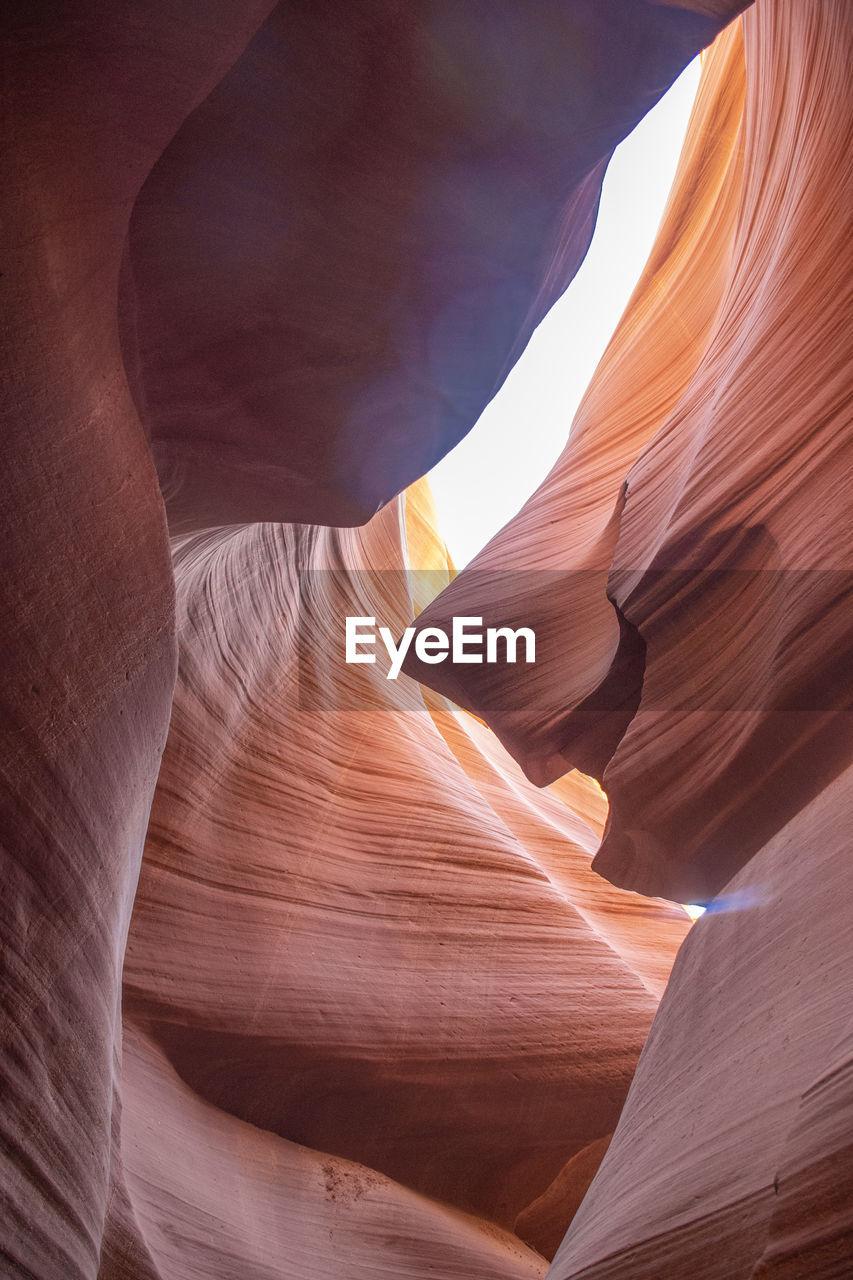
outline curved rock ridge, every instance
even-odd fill
[[[694,927],[681,950],[635,1076],[620,1122],[597,1176],[548,1272],[548,1280],[643,1280],[662,1276],[706,1280],[839,1280],[848,1273],[853,1249],[850,1191],[853,1162],[850,1145],[853,1069],[849,993],[853,986],[853,906],[849,892],[849,832],[853,811],[853,771],[847,770],[807,806],[734,877]]]
[[[300,646],[313,653],[342,642],[342,615],[350,607],[403,625],[415,609],[411,595],[395,597],[407,554],[430,571],[450,573],[446,554],[428,531],[429,495],[422,484],[358,531],[267,525],[189,535],[174,541],[181,664],[169,738],[161,769],[125,961],[124,1012],[197,1100],[197,1113],[266,1131],[262,1140],[326,1154],[300,1157],[308,1168],[331,1157],[357,1163],[418,1193],[405,1210],[439,1201],[508,1228],[574,1153],[613,1130],[678,945],[690,925],[681,909],[615,889],[590,871],[607,804],[593,781],[573,774],[551,792],[533,788],[485,727],[434,694],[426,704],[412,681],[394,685],[375,669],[325,665],[308,693],[301,685]],[[123,1160],[129,1197],[144,1244],[157,1255],[138,1187],[158,1180],[129,1135],[150,1123],[127,1087],[123,1095]],[[363,706],[340,711],[333,681],[367,674],[375,697]],[[411,1274],[429,1274],[427,1251]],[[158,1131],[159,1160],[173,1165]],[[191,1250],[183,1266],[202,1266]]]
[[[0,120],[3,150],[0,375],[3,463],[0,469],[0,734],[0,1254],[3,1276],[61,1280],[93,1280],[107,1203],[122,956],[153,790],[167,730],[176,663],[173,588],[164,511],[150,452],[127,386],[116,324],[119,269],[134,197],[174,131],[240,54],[267,5],[210,2],[200,31],[176,19],[176,5],[153,3],[36,3],[3,5],[0,22],[3,56]]]
[[[407,1280],[438,1274],[450,1280],[542,1280],[547,1263],[508,1232],[429,1200],[360,1165],[308,1149],[250,1125],[203,1101],[176,1075],[161,1051],[131,1023],[125,1022],[123,1078],[127,1197],[119,1219],[110,1224],[100,1274],[101,1280],[185,1280],[203,1275],[208,1280],[307,1280],[338,1280],[344,1270],[356,1280],[373,1280],[379,1273]]]
[[[613,1135],[606,1135],[592,1143],[571,1158],[543,1194],[520,1214],[515,1223],[515,1233],[549,1260],[554,1257],[602,1161]]]
[[[601,873],[641,890],[697,900],[719,885],[850,761],[853,744],[853,634],[853,527],[838,518],[853,480],[850,363],[839,344],[853,323],[850,265],[853,152],[849,68],[853,47],[853,13],[847,0],[812,8],[783,0],[755,6],[744,19],[748,76],[745,176],[730,282],[709,352],[678,409],[628,475],[630,494],[622,519],[610,587],[616,603],[642,634],[647,647],[642,702],[606,773],[612,820],[596,864]],[[667,798],[649,793],[648,777],[668,777]],[[671,570],[686,586],[673,592]]]
[[[13,1280],[219,1280],[539,1277],[565,1224],[549,1280],[843,1280],[853,1254],[853,1066],[849,1011],[853,935],[845,841],[851,818],[849,431],[850,0],[762,0],[736,25],[710,50],[682,164],[656,248],[551,478],[473,567],[458,576],[435,532],[427,486],[401,490],[468,429],[583,256],[610,150],[741,2],[605,0],[211,3],[202,12],[168,3],[36,0],[4,9],[2,352],[3,701],[0,808],[0,1259]],[[536,671],[514,668],[511,688],[444,667],[414,672],[439,688],[341,663],[341,621],[351,610],[400,629],[462,613],[542,629]],[[625,885],[683,900],[718,895],[684,947],[655,1018],[687,920],[677,907],[611,885],[591,868]],[[177,536],[170,545],[157,467]]]
[[[801,1276],[843,1276],[853,1252],[853,1035],[842,1011],[842,1030],[832,1052],[820,1062],[821,1071],[803,1094],[774,1179],[776,1198],[764,1250],[753,1274],[754,1280],[796,1280]]]
[[[583,658],[567,677],[559,660],[539,668],[545,695],[539,715],[520,715],[517,674],[504,689],[481,689],[470,668],[416,673],[453,693],[492,724],[537,782],[578,763],[603,779],[612,810],[595,869],[619,883],[686,902],[709,897],[849,760],[853,656],[848,622],[853,563],[850,529],[837,516],[853,478],[848,367],[838,339],[850,327],[850,8],[841,0],[813,8],[783,1],[756,4],[746,17],[747,84],[741,157],[730,78],[740,75],[729,35],[706,65],[706,99],[698,104],[681,174],[662,231],[662,248],[690,306],[685,336],[650,268],[594,381],[562,461],[544,487],[424,618],[487,612],[484,597],[503,573],[506,595],[490,608],[530,620],[536,612],[536,574],[516,575],[520,546],[538,547],[543,563],[601,570],[570,577],[561,598],[553,585],[539,608],[545,627],[562,624],[564,651]],[[606,412],[611,379],[633,388],[625,403],[638,406],[620,459],[605,442],[614,436]],[[574,503],[575,466],[583,480],[586,433],[602,442],[591,506]]]
[[[174,529],[261,519],[360,524],[441,458],[473,425],[523,349],[533,329],[574,276],[591,239],[604,169],[612,151],[692,58],[744,4],[662,6],[642,0],[498,0],[465,4],[450,0],[303,3],[289,0],[276,5],[247,50],[168,145],[135,204],[128,249],[123,328],[141,414],[150,431]]]
[[[604,679],[620,641],[620,622],[604,590],[618,535],[626,472],[681,399],[705,351],[729,274],[742,181],[745,74],[741,25],[735,22],[707,52],[679,166],[651,257],[579,408],[564,451],[539,489],[426,613],[423,624],[445,625],[453,613],[483,615],[488,623],[532,626],[537,635],[537,663],[514,669],[509,691],[504,667],[428,667],[411,657],[404,668],[482,715],[536,783],[551,782],[575,763],[599,778],[637,703],[629,668],[624,689],[614,689],[606,716],[601,708],[585,717],[580,709]],[[649,350],[667,353],[650,374]]]

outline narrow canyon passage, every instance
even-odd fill
[[[210,4],[39,1],[4,15],[3,325],[4,539],[0,1106],[0,1274],[14,1280],[521,1280],[842,1280],[853,1265],[853,907],[850,890],[851,726],[851,177],[851,0],[577,0]],[[468,566],[454,568],[425,474],[474,424],[585,257],[609,155],[701,49],[702,73],[674,182],[648,262],[545,480]],[[535,633],[535,659],[479,662],[412,642],[398,679],[386,679],[387,659],[347,661],[347,617],[418,636],[465,618]],[[708,906],[692,928],[682,902]]]

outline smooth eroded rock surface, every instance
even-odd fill
[[[612,1139],[612,1135],[606,1135],[587,1146],[571,1158],[540,1197],[524,1210],[515,1221],[515,1233],[549,1260],[553,1258],[598,1169]]]
[[[663,1275],[706,1280],[844,1276],[851,1256],[850,1183],[851,1053],[849,995],[853,981],[853,906],[849,892],[849,835],[853,797],[853,773],[847,771],[798,815],[731,880],[685,941],[642,1057],[621,1120],[598,1175],[548,1273],[551,1280],[640,1280]]]
[[[694,6],[663,6],[643,0],[489,0],[428,0],[409,6],[391,0],[314,4],[281,0],[244,54],[168,145],[135,204],[129,242],[123,312],[127,353],[141,414],[149,427],[173,527],[192,528],[251,519],[360,524],[441,458],[470,429],[524,348],[533,329],[575,274],[592,234],[603,172],[612,150],[744,0],[734,0],[712,16]]]
[[[119,271],[132,203],[155,161],[181,121],[223,75],[260,21],[260,5],[209,4],[203,29],[194,31],[163,3],[107,4],[84,1],[72,7],[49,3],[5,6],[0,23],[3,41],[0,308],[0,414],[3,426],[3,464],[0,479],[0,654],[0,946],[4,963],[0,1000],[0,1252],[3,1275],[91,1280],[97,1269],[108,1192],[122,957],[149,811],[168,724],[176,658],[173,587],[163,505],[148,445],[128,389],[116,322]]]
[[[650,259],[579,408],[565,448],[549,476],[521,510],[426,611],[421,623],[442,623],[455,613],[482,615],[488,623],[533,626],[537,637],[537,661],[534,667],[429,667],[410,656],[406,669],[482,715],[536,783],[548,783],[575,764],[599,778],[636,709],[645,653],[627,651],[619,669],[613,661],[624,629],[605,591],[625,502],[625,474],[677,405],[703,356],[727,282],[742,183],[745,74],[741,26],[734,23],[708,52],[674,183]],[[605,694],[596,705],[590,700],[607,680]]]
[[[2,256],[2,694],[0,921],[0,1268],[16,1280],[374,1280],[494,1280],[844,1280],[853,1254],[850,830],[851,811],[850,418],[850,0],[762,0],[710,50],[677,178],[654,251],[551,476],[470,568],[455,579],[423,484],[407,487],[470,428],[585,254],[609,152],[741,3],[617,0],[232,4],[36,2],[4,12]],[[376,616],[395,638],[417,615],[426,626],[455,613],[537,628],[536,668],[418,667],[389,682],[386,667],[343,663],[343,617]],[[712,903],[669,971],[688,924],[680,906],[639,893]]]
[[[631,888],[691,902],[711,895],[850,760],[853,654],[849,626],[853,563],[850,527],[841,517],[853,476],[848,361],[842,336],[850,327],[850,7],[841,1],[815,8],[781,0],[754,6],[744,18],[747,81],[742,130],[737,129],[738,85],[743,80],[733,34],[724,38],[705,65],[706,88],[694,114],[693,132],[650,265],[591,386],[562,459],[542,488],[424,616],[424,625],[450,612],[541,618],[556,651],[520,689],[517,672],[472,667],[417,670],[418,677],[443,688],[490,722],[533,778],[542,783],[573,763],[601,776],[612,805],[596,868]]]
[[[169,742],[162,766],[125,964],[124,1010],[204,1105],[285,1141],[365,1166],[425,1196],[511,1228],[519,1212],[542,1192],[570,1156],[612,1131],[687,919],[681,909],[616,890],[589,870],[604,818],[605,800],[592,781],[575,774],[550,793],[534,789],[482,725],[407,680],[388,682],[380,667],[350,667],[341,662],[344,613],[375,614],[398,627],[415,607],[400,569],[408,555],[438,573],[440,546],[428,534],[423,487],[409,494],[410,542],[401,500],[357,532],[265,525],[189,536],[175,543],[181,661]],[[341,707],[339,681],[365,680],[364,702]],[[122,1155],[131,1175],[136,1157],[125,1138]],[[125,1091],[123,1129],[134,1103]]]
[[[100,1280],[207,1277],[211,1280],[267,1280],[273,1276],[286,1280],[337,1280],[343,1270],[355,1280],[372,1280],[383,1273],[407,1280],[438,1274],[451,1280],[541,1280],[547,1264],[509,1233],[443,1205],[436,1204],[365,1167],[300,1146],[244,1122],[200,1099],[176,1074],[164,1056],[131,1022],[125,1025],[123,1088],[125,1103],[123,1138],[129,1199],[121,1208],[122,1217],[110,1224]]]

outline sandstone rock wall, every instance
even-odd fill
[[[744,18],[745,94],[735,31],[724,36],[708,59],[680,174],[647,271],[585,398],[563,456],[539,493],[419,619],[424,626],[453,612],[535,618],[569,640],[523,692],[480,678],[477,668],[417,672],[491,723],[531,776],[542,782],[572,762],[601,776],[612,807],[595,868],[622,885],[684,899],[710,899],[709,912],[685,942],[608,1153],[548,1274],[551,1280],[652,1277],[846,1277],[851,1266],[849,962],[852,925],[848,848],[851,735],[851,525],[845,514],[853,470],[850,400],[851,242],[850,4],[757,3]],[[532,568],[538,555],[555,575],[546,593]]]
[[[776,1277],[843,1277],[849,1269],[853,1236],[850,1209],[850,1151],[851,1081],[848,995],[853,981],[853,911],[847,891],[852,774],[848,770],[798,815],[732,879],[684,944],[640,1063],[622,1119],[596,1179],[548,1273],[551,1280],[694,1275],[704,1280]]]
[[[850,36],[849,5],[755,5],[747,17],[747,95],[740,124],[742,73],[734,30],[711,54],[679,175],[650,264],[586,396],[564,454],[543,487],[420,619],[425,626],[451,612],[541,622],[546,658],[527,674],[483,667],[407,668],[426,682],[453,694],[493,726],[534,779],[544,783],[574,763],[602,778],[612,809],[596,867],[615,881],[687,902],[710,896],[845,765],[849,757],[851,535],[842,513],[853,470],[849,425],[849,360],[842,335],[850,321],[850,117],[846,70]]]
[[[482,726],[438,697],[425,702],[412,682],[394,685],[379,669],[334,665],[345,611],[405,621],[414,608],[401,567],[412,555],[434,573],[443,553],[428,529],[423,486],[355,532],[265,525],[188,536],[175,543],[180,671],[125,961],[124,1015],[195,1109],[286,1154],[298,1143],[306,1169],[355,1161],[370,1186],[394,1180],[411,1239],[404,1274],[429,1274],[422,1215],[445,1215],[444,1203],[478,1216],[482,1268],[496,1248],[488,1223],[511,1225],[571,1156],[613,1129],[687,919],[681,909],[616,890],[589,870],[604,818],[605,801],[592,781],[574,774],[553,794],[532,787]],[[123,1090],[122,1157],[139,1237],[166,1276],[190,1275],[203,1263],[191,1232],[164,1255],[161,1222],[174,1198],[193,1200],[197,1164],[177,1155],[189,1138],[177,1118],[163,1127],[152,1081],[140,1100],[133,1088]],[[336,679],[360,680],[368,671],[369,701],[343,705]],[[392,1246],[381,1235],[359,1246],[378,1269]],[[514,1249],[538,1275],[536,1257],[505,1241],[507,1275]],[[250,1178],[239,1193],[248,1213],[257,1193]],[[299,656],[319,652],[326,660],[308,668]],[[460,1237],[459,1275],[468,1265]]]
[[[176,661],[173,590],[164,510],[148,445],[128,389],[116,323],[119,271],[133,200],[172,133],[236,59],[265,6],[211,3],[203,29],[194,32],[164,3],[61,5],[6,5],[0,18],[3,44],[0,306],[0,412],[3,424],[3,461],[0,479],[0,649],[2,653],[0,785],[0,942],[4,969],[0,998],[0,1268],[9,1276],[92,1277],[97,1270],[108,1192],[122,957],[149,811],[168,724]]]
[[[0,1254],[5,1275],[32,1280],[189,1280],[196,1277],[538,1276],[616,1130],[549,1273],[552,1279],[649,1276],[824,1280],[848,1274],[851,1243],[850,900],[845,841],[850,805],[850,176],[850,0],[761,0],[710,52],[684,156],[657,245],[552,476],[472,568],[454,578],[421,485],[397,495],[467,431],[584,255],[610,150],[740,4],[544,3],[211,4],[198,13],[165,1],[36,3],[4,12],[3,354],[3,676]],[[542,627],[541,684],[473,682],[470,670],[419,671],[424,687],[362,669],[352,686],[327,657],[345,606],[398,624],[464,612]],[[714,901],[687,941],[641,1057],[686,922],[679,907],[632,891]]]

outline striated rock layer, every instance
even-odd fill
[[[4,254],[3,699],[0,1248],[5,1275],[38,1280],[305,1280],[327,1276],[539,1277],[566,1224],[549,1277],[823,1280],[846,1275],[851,1254],[851,918],[843,838],[850,821],[849,429],[850,0],[764,3],[711,51],[684,156],[657,246],[553,475],[474,566],[453,581],[421,487],[396,495],[468,429],[583,256],[609,151],[739,2],[545,4],[208,4],[202,17],[155,2],[60,6],[45,0],[4,16]],[[340,663],[344,614],[378,615],[396,635],[417,612],[427,626],[451,612],[537,627],[541,648],[533,674],[411,667],[432,689]],[[714,899],[683,951],[645,1049],[640,1052],[687,921],[678,908],[629,891]],[[125,956],[129,917],[170,709],[172,717]],[[158,471],[177,536],[169,550]]]
[[[605,801],[592,781],[573,774],[553,792],[537,792],[483,727],[438,697],[425,702],[414,684],[387,682],[383,670],[338,662],[345,613],[378,615],[399,627],[412,615],[406,557],[440,574],[441,549],[430,536],[423,488],[409,494],[410,546],[400,501],[358,532],[265,525],[193,535],[175,542],[181,666],[125,962],[124,1020],[139,1032],[124,1072],[149,1083],[123,1092],[122,1157],[137,1240],[154,1258],[155,1274],[179,1278],[202,1266],[226,1276],[187,1233],[164,1252],[161,1223],[196,1201],[199,1160],[177,1155],[211,1125],[245,1138],[245,1167],[227,1173],[249,1206],[270,1175],[267,1160],[282,1161],[315,1208],[279,1203],[280,1233],[302,1229],[303,1211],[332,1229],[339,1213],[315,1187],[324,1167],[340,1192],[359,1251],[379,1269],[403,1226],[401,1275],[427,1275],[433,1254],[460,1229],[458,1254],[442,1263],[448,1275],[486,1274],[500,1257],[504,1275],[540,1274],[540,1259],[486,1224],[511,1225],[572,1155],[613,1130],[687,918],[681,910],[612,888],[589,870],[604,818]],[[378,1240],[367,1200],[350,1209],[346,1181],[384,1188],[390,1215]],[[160,1078],[194,1100],[185,1130],[177,1103],[165,1131],[155,1099]],[[340,1260],[344,1239],[315,1263],[317,1275]],[[315,1274],[285,1259],[281,1275]],[[438,1202],[480,1217],[467,1225]],[[342,707],[343,680],[353,683],[353,700]],[[248,1229],[239,1214],[227,1233]],[[107,1275],[132,1275],[117,1262]]]
[[[733,30],[710,53],[680,173],[647,271],[587,395],[563,457],[541,490],[419,620],[426,626],[456,612],[541,626],[555,640],[538,672],[408,668],[465,703],[493,726],[533,778],[543,782],[570,763],[582,763],[602,778],[612,807],[595,868],[627,887],[711,903],[682,949],[608,1152],[549,1271],[549,1280],[634,1280],[649,1278],[842,1280],[853,1259],[850,994],[853,927],[847,852],[850,806],[853,540],[843,513],[853,474],[849,341],[851,322],[851,5],[841,0],[817,6],[760,2],[743,18],[746,83]],[[548,1194],[518,1220],[528,1239],[548,1226]]]
[[[853,772],[848,770],[799,814],[731,880],[710,911],[694,927],[680,953],[631,1089],[623,1117],[596,1179],[548,1273],[550,1280],[641,1280],[662,1275],[710,1280],[767,1280],[771,1277],[842,1279],[853,1256],[851,1201],[853,1094],[849,998],[853,983],[853,912],[849,892],[848,834],[853,816]]]
[[[849,625],[853,539],[838,515],[853,478],[848,361],[839,345],[851,321],[850,259],[851,137],[848,66],[851,30],[849,3],[803,6],[782,1],[753,8],[747,19],[747,94],[742,127],[738,121],[742,76],[735,32],[723,38],[709,58],[679,176],[650,263],[579,412],[565,453],[543,487],[421,619],[427,626],[451,612],[542,623],[544,660],[531,669],[407,666],[414,675],[456,696],[492,725],[535,781],[547,781],[573,763],[602,778],[612,807],[596,868],[617,882],[684,901],[701,900],[714,892],[849,761],[853,656]]]
[[[125,1027],[123,1142],[126,1155],[126,1199],[113,1202],[100,1276],[152,1280],[202,1276],[224,1280],[266,1278],[336,1280],[343,1271],[357,1280],[370,1280],[382,1273],[409,1280],[439,1273],[451,1280],[491,1280],[496,1274],[509,1280],[542,1280],[546,1263],[507,1232],[427,1199],[360,1165],[313,1151],[253,1126],[205,1102],[179,1078],[161,1052],[130,1023]]]
[[[592,227],[602,169],[611,149],[739,3],[663,6],[612,0],[605,4],[356,4],[213,0],[199,8],[160,1],[39,0],[4,7],[2,258],[3,611],[2,897],[0,931],[5,966],[1,1010],[3,1265],[12,1276],[91,1280],[98,1266],[112,1160],[118,1189],[121,1165],[110,1136],[119,1130],[118,998],[124,941],[175,676],[173,581],[151,442],[175,520],[214,526],[236,519],[363,521],[467,430],[582,256]]]
[[[609,1146],[613,1135],[606,1135],[585,1147],[570,1159],[547,1189],[518,1216],[515,1225],[516,1234],[548,1259],[553,1259],[565,1235],[567,1221],[571,1221],[580,1206]]]
[[[122,957],[150,805],[167,731],[176,664],[173,589],[163,506],[147,442],[127,387],[116,323],[119,271],[133,199],[170,137],[242,50],[265,5],[210,3],[202,31],[175,20],[174,6],[152,3],[6,4],[0,17],[3,47],[2,111],[0,401],[4,458],[0,478],[0,654],[0,953],[0,1268],[5,1276],[89,1280],[97,1270],[108,1192]]]
[[[427,666],[410,658],[405,669],[484,717],[534,781],[544,785],[574,764],[599,778],[637,706],[636,678],[642,674],[643,654],[626,652],[621,665],[614,659],[624,631],[605,590],[619,531],[627,471],[681,399],[707,346],[728,276],[742,183],[745,73],[741,24],[733,24],[708,52],[676,177],[648,263],[574,420],[566,447],[541,487],[424,615],[423,624],[441,623],[455,614],[484,616],[486,623],[527,625],[536,629],[538,662],[532,667],[517,666],[508,682],[504,667]],[[596,706],[592,698],[599,687],[605,691]]]

